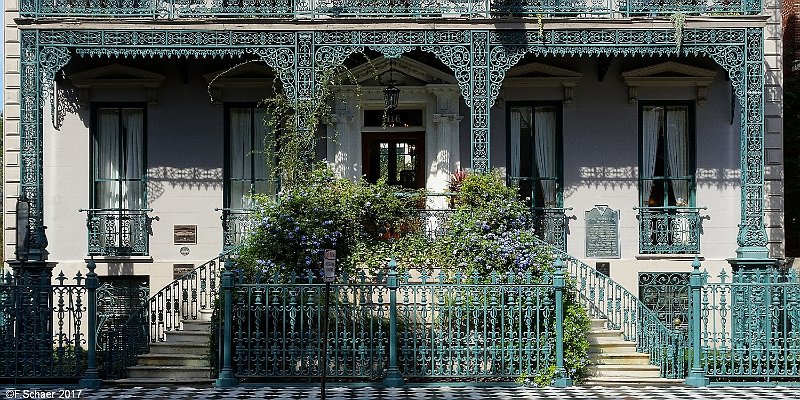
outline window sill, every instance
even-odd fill
[[[95,256],[93,257],[86,257],[84,262],[88,262],[93,259],[97,263],[116,263],[123,262],[146,263],[151,263],[155,260],[150,256]]]
[[[692,261],[696,257],[701,261],[705,260],[704,256],[700,254],[638,254],[635,258],[638,260],[673,260],[682,261],[680,260]]]

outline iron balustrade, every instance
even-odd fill
[[[784,273],[774,270],[749,270],[742,268],[731,275],[723,269],[716,277],[715,282],[709,282],[709,273],[702,271],[702,285],[698,287],[700,304],[696,307],[697,313],[691,317],[699,319],[700,350],[700,363],[706,377],[716,381],[763,381],[796,380],[800,369],[800,276],[794,269]]]
[[[551,247],[555,257],[560,257],[564,264],[568,279],[574,280],[574,285],[581,303],[587,310],[590,318],[605,319],[607,328],[621,330],[625,340],[636,342],[638,351],[649,354],[651,364],[659,366],[661,376],[668,378],[684,378],[688,370],[687,348],[688,342],[685,330],[673,329],[660,320],[658,315],[650,309],[638,298],[612,279],[570,255],[556,248]],[[545,242],[540,241],[540,245],[547,246]]]
[[[93,256],[144,256],[149,255],[149,221],[147,213],[153,209],[83,209],[78,211],[87,213],[88,243],[88,255]]]
[[[220,217],[222,221],[223,235],[223,252],[243,244],[247,235],[255,225],[252,217],[254,210],[250,209],[218,208],[214,210],[223,212]]]
[[[17,382],[27,381],[41,384],[45,378],[62,380],[77,381],[83,374],[87,366],[86,344],[87,336],[82,327],[87,310],[85,278],[79,271],[73,278],[67,278],[62,271],[52,282],[49,273],[41,276],[24,271],[14,275],[7,273],[0,279],[0,313],[2,321],[0,325],[0,380],[12,379]]]
[[[567,251],[567,239],[569,217],[565,214],[573,208],[558,208],[552,207],[550,208],[533,208],[531,217],[532,227],[536,236],[551,245],[563,251]]]
[[[104,19],[123,18],[135,18],[149,20],[199,19],[214,18],[250,18],[288,20],[356,19],[361,18],[465,19],[554,18],[594,17],[601,18],[668,17],[678,12],[689,15],[756,15],[762,13],[762,1],[758,0],[445,0],[441,1],[425,0],[317,0],[313,1],[273,0],[92,0],[32,0],[20,2],[20,13],[22,17],[40,18],[79,17]]]
[[[98,342],[107,346],[100,349],[106,364],[101,365],[100,371],[105,379],[126,377],[126,368],[136,364],[136,356],[149,352],[149,343],[164,342],[166,333],[180,329],[182,320],[198,320],[204,312],[210,317],[218,294],[219,275],[225,260],[237,252],[239,248],[234,248],[195,268],[191,271],[176,279],[154,294],[145,302],[144,306],[134,311],[119,329],[104,331],[105,338],[98,338]]]
[[[644,254],[696,254],[700,252],[700,236],[702,221],[699,211],[706,207],[635,207],[638,211],[639,229],[639,253]]]

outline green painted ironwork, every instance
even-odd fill
[[[639,299],[651,310],[658,315],[659,319],[667,326],[671,326],[684,330],[689,326],[689,282],[690,274],[685,272],[639,272],[638,286],[639,290]]]
[[[43,379],[51,379],[55,382],[78,381],[87,367],[86,350],[86,335],[82,327],[87,309],[85,298],[87,291],[83,276],[79,270],[73,278],[67,278],[62,271],[52,282],[49,274],[35,274],[23,268],[14,275],[7,273],[0,280],[0,311],[3,323],[0,327],[0,380],[12,380],[16,382],[32,382],[41,383]]]
[[[145,305],[149,298],[149,287],[144,283],[136,286],[124,285],[116,285],[113,283],[104,283],[95,289],[95,314],[97,317],[95,323],[95,328],[97,339],[97,349],[102,350],[107,349],[108,345],[105,341],[109,337],[108,333],[119,329],[130,317],[132,313],[139,310]]]
[[[66,0],[45,1],[39,0],[21,0],[20,4],[21,16],[36,18],[69,17],[113,18],[138,18],[152,20],[172,20],[206,18],[256,18],[304,20],[372,18],[457,19],[500,19],[529,18],[541,15],[548,18],[577,17],[621,18],[667,16],[680,12],[690,15],[708,15],[721,14],[744,15],[760,14],[762,10],[762,0],[716,0],[697,2],[674,0],[565,0],[453,0],[434,2],[419,0],[385,0],[378,2],[366,0],[326,0],[313,2],[308,0],[254,0],[243,2],[220,0],[120,0],[77,2]]]
[[[97,295],[97,291],[99,284],[97,275],[95,272],[96,264],[92,258],[87,265],[88,272],[86,276],[87,302],[88,306],[87,343],[87,368],[82,378],[79,382],[80,387],[93,388],[99,387],[102,383],[99,372],[97,368],[97,325],[96,316],[98,316],[97,305],[98,307]]]
[[[684,378],[688,370],[687,351],[687,339],[685,334],[663,323],[657,314],[651,310],[638,298],[618,283],[579,260],[551,246],[555,255],[563,261],[568,276],[575,281],[575,289],[582,304],[587,310],[591,318],[607,319],[606,326],[610,329],[621,330],[625,340],[636,342],[638,351],[649,354],[651,364],[659,366],[661,376],[668,378]],[[542,246],[548,246],[543,241]]]
[[[79,211],[87,213],[88,243],[88,255],[93,256],[144,256],[149,255],[148,213],[153,209],[83,209]]]
[[[545,278],[537,278],[529,273],[521,276],[496,274],[486,277],[417,270],[398,273],[391,269],[375,276],[342,274],[331,286],[331,305],[328,337],[322,337],[324,286],[311,270],[301,276],[255,276],[255,283],[243,283],[241,274],[232,291],[232,335],[233,370],[238,379],[261,378],[292,380],[319,377],[325,367],[327,376],[336,379],[380,380],[388,367],[391,373],[386,376],[392,384],[401,384],[403,380],[468,377],[475,380],[514,380],[523,374],[532,375],[545,370],[555,361],[555,319],[559,308],[555,300],[557,286]],[[321,366],[323,341],[327,341],[327,366]]]
[[[250,231],[253,227],[253,222],[252,218],[253,210],[249,209],[239,209],[221,208],[214,211],[222,211],[221,217],[223,232],[223,252],[236,247],[242,244]]]
[[[639,253],[644,254],[695,254],[700,253],[700,235],[703,217],[701,217],[699,211],[706,208],[690,207],[637,207],[639,224]]]
[[[742,268],[731,275],[723,269],[716,277],[715,282],[710,282],[708,273],[704,271],[701,276],[702,287],[698,289],[698,299],[693,299],[694,319],[700,342],[700,357],[704,375],[713,381],[748,380],[770,382],[784,380],[796,380],[800,369],[800,276],[796,271],[780,272],[775,269],[746,270]]]
[[[180,330],[182,320],[197,320],[203,312],[211,313],[218,295],[218,278],[225,259],[239,250],[234,248],[203,264],[173,281],[151,296],[142,307],[133,311],[128,319],[119,328],[102,332],[103,336],[98,338],[98,342],[104,345],[102,349],[104,364],[99,368],[104,379],[125,377],[127,373],[126,368],[136,364],[136,356],[149,352],[149,344],[164,341],[166,332]]]

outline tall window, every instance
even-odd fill
[[[685,207],[694,205],[694,191],[693,110],[690,103],[643,103],[640,108],[641,130],[640,207]]]
[[[92,200],[93,208],[111,210],[142,210],[147,206],[146,193],[145,134],[145,109],[143,105],[131,105],[111,106],[97,105],[95,109],[94,127],[92,136],[94,165],[92,176],[93,193]]]
[[[511,104],[509,108],[509,153],[508,174],[511,181],[519,184],[521,197],[527,200],[530,206],[536,208],[557,208],[563,204],[561,184],[562,179],[560,151],[561,147],[560,120],[560,108],[556,105],[551,104],[541,105],[517,105]]]
[[[252,105],[228,104],[226,108],[227,146],[225,201],[225,207],[231,209],[249,209],[252,205],[252,195],[257,194],[275,195],[276,187],[273,175],[273,167],[275,159],[274,148],[274,136],[265,125],[266,119],[266,114],[264,109]]]

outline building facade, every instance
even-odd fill
[[[764,265],[783,257],[781,4],[773,1],[731,1],[683,2],[393,1],[320,2],[195,0],[96,2],[22,0],[5,2],[4,205],[6,260],[13,259],[15,242],[15,201],[22,193],[30,202],[30,246],[70,276],[94,257],[102,280],[146,284],[154,291],[236,242],[236,217],[248,208],[251,194],[276,190],[267,165],[273,133],[258,102],[281,90],[291,102],[313,98],[328,70],[344,64],[357,84],[337,86],[332,118],[317,153],[343,177],[387,180],[405,187],[446,193],[451,174],[460,170],[499,170],[542,219],[538,228],[544,239],[601,269],[635,293],[657,276],[689,273],[692,258],[700,256],[709,272],[734,265]],[[397,108],[386,121],[384,89],[391,84],[400,90]],[[431,195],[430,208],[445,206]]]

